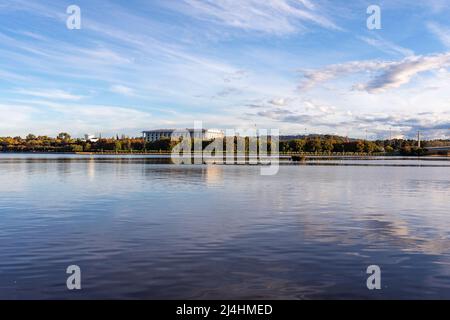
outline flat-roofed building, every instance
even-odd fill
[[[449,156],[450,154],[450,146],[443,146],[439,147],[426,147],[425,150],[428,155],[438,155]]]
[[[149,142],[157,141],[162,139],[166,139],[175,138],[175,139],[185,137],[183,138],[188,138],[188,137],[196,139],[211,140],[224,137],[223,131],[214,129],[201,129],[203,130],[185,129],[180,130],[178,129],[161,129],[157,130],[143,131],[143,135],[145,140]]]
[[[87,134],[85,134],[84,141],[89,142],[94,142],[94,143],[99,141],[99,137],[98,139],[95,135]]]

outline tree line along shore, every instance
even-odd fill
[[[67,133],[60,133],[57,137],[39,136],[30,134],[25,137],[0,137],[0,152],[28,152],[53,153],[170,153],[178,142],[167,139],[150,142],[146,141],[142,138],[119,137],[101,138],[94,142],[72,137]],[[422,141],[419,149],[417,140],[400,139],[380,140],[373,141],[358,139],[350,139],[343,137],[327,135],[311,135],[300,138],[286,139],[280,138],[279,145],[279,151],[283,154],[341,154],[392,155],[413,156],[426,154],[425,148],[445,146],[450,145],[450,140],[434,140]],[[234,137],[235,149],[239,139],[243,139],[248,152],[249,138]],[[203,149],[213,141],[203,141]]]

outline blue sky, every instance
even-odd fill
[[[310,0],[141,0],[118,1],[94,0],[86,1],[0,0],[0,136],[34,134],[53,135],[66,130],[76,137],[86,133],[138,135],[144,129],[168,127],[192,127],[195,121],[202,121],[205,127],[224,128],[278,128],[285,134],[310,132],[346,135],[357,137],[386,138],[390,135],[411,137],[420,129],[427,138],[450,137],[450,3],[446,0],[434,0],[413,4],[405,0],[376,1]],[[366,8],[371,5],[380,5],[382,26],[381,30],[368,30]],[[81,9],[81,30],[69,30],[66,26],[68,5],[78,5]]]

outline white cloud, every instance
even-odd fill
[[[110,90],[111,92],[127,96],[134,96],[135,94],[134,90],[132,88],[122,85],[114,85],[110,87]]]
[[[312,10],[316,7],[315,6],[311,1],[307,0],[297,0],[300,2],[307,8],[311,10]]]
[[[24,128],[21,130],[30,130],[29,126],[36,111],[34,107],[26,105],[18,104],[11,105],[7,104],[0,103],[0,112],[2,115],[0,118],[0,127],[2,131],[2,135],[15,135],[23,133],[21,132],[17,132],[18,128]]]
[[[334,114],[336,111],[336,107],[322,104],[323,103],[318,103],[314,101],[308,100],[306,100],[305,102],[304,100],[305,110],[313,112],[316,112],[322,115],[327,115]]]
[[[413,56],[405,58],[399,61],[357,61],[333,65],[317,70],[308,70],[303,72],[304,79],[299,88],[302,90],[310,88],[320,83],[332,80],[336,78],[354,74],[367,73],[373,77],[367,83],[357,83],[352,87],[357,90],[363,90],[372,93],[379,93],[389,89],[399,88],[403,85],[408,83],[417,75],[424,72],[450,67],[450,52],[447,53],[422,56]]]
[[[85,58],[92,61],[96,61],[104,63],[113,64],[128,64],[132,62],[130,59],[119,54],[118,53],[106,48],[96,48],[94,49],[79,49],[79,53],[85,56]]]
[[[360,87],[362,89],[372,93],[382,92],[388,89],[397,88],[410,82],[413,77],[420,73],[435,70],[442,68],[450,67],[450,53],[445,54],[442,54],[426,56],[416,56],[407,58],[399,62],[390,65],[379,75]]]
[[[100,132],[112,135],[116,133],[123,133],[133,135],[139,135],[137,128],[142,129],[150,128],[159,124],[164,123],[163,119],[155,119],[151,113],[127,107],[116,106],[69,103],[62,104],[57,102],[42,100],[28,103],[10,103],[0,104],[0,112],[6,116],[0,118],[0,126],[2,129],[2,135],[24,135],[31,132],[40,135],[54,135],[62,131],[69,131],[72,135],[80,137],[87,132]],[[47,115],[52,114],[51,119],[41,115]]]
[[[288,99],[284,98],[275,98],[277,99],[273,99],[268,102],[271,104],[277,106],[286,106],[288,102]]]
[[[427,24],[428,29],[447,47],[450,48],[450,28],[445,27],[433,22],[431,22]]]
[[[303,80],[299,87],[299,89],[303,90],[311,88],[320,83],[332,80],[336,78],[346,76],[350,74],[370,71],[374,71],[382,69],[389,65],[389,62],[373,61],[355,61],[339,64],[331,65],[321,69],[311,70],[302,70],[301,72],[303,75]]]
[[[384,39],[379,36],[376,36],[372,38],[362,36],[362,37],[359,38],[366,43],[374,47],[383,52],[393,55],[412,56],[414,55],[414,51],[411,50],[400,46],[396,44]]]
[[[61,90],[34,90],[22,89],[18,89],[13,92],[23,95],[24,95],[55,100],[80,100],[84,97],[83,96],[77,95]]]
[[[237,1],[221,0],[184,0],[185,5],[178,8],[181,11],[190,13],[194,16],[210,21],[241,29],[257,31],[273,34],[285,34],[294,33],[304,28],[304,23],[312,23],[328,29],[340,29],[333,22],[323,15],[315,4],[308,0],[297,1],[291,0],[273,0],[269,1],[251,0],[241,0]]]

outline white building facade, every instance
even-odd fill
[[[99,141],[99,137],[98,139],[95,135],[88,134],[85,134],[84,137],[84,141],[88,142],[92,142],[94,143]]]
[[[188,129],[181,130],[175,129],[161,129],[158,130],[143,131],[143,135],[144,139],[148,142],[152,142],[157,141],[163,139],[171,139],[172,137],[176,139],[182,138],[189,138],[207,140],[211,140],[219,138],[224,138],[224,132],[220,130],[212,129],[204,129],[200,130]]]

